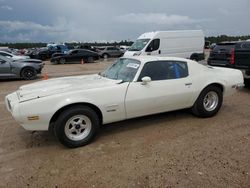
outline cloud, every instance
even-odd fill
[[[21,22],[23,21],[1,21],[0,19],[0,33],[4,33],[0,37],[0,41],[41,41],[41,42],[48,39],[58,39],[65,36],[68,31],[68,30],[63,26],[68,24],[60,20],[57,21],[57,24],[51,25],[44,25],[33,22],[27,21]]]
[[[218,11],[219,13],[226,16],[231,14],[232,13],[228,10],[224,8],[219,8]]]
[[[0,27],[4,28],[5,29],[10,32],[24,30],[32,30],[52,32],[59,32],[63,30],[54,26],[44,25],[32,22],[26,21],[27,22],[17,21],[1,21],[0,19]]]
[[[185,24],[189,24],[197,22],[197,20],[192,19],[188,16],[176,15],[169,15],[162,13],[147,13],[149,14],[141,13],[136,14],[134,13],[128,13],[130,14],[121,15],[114,19],[117,20],[115,21],[121,22],[133,24],[149,24],[168,25],[174,25]]]
[[[0,21],[0,41],[3,42],[50,42],[48,41],[54,42],[77,41],[86,41],[86,35],[90,38],[87,40],[96,41],[101,39],[97,38],[99,31],[97,30],[91,32],[85,25],[81,25],[77,22],[69,21],[63,17],[58,17],[51,25],[46,24],[42,24],[34,22],[28,21],[18,21],[20,20],[13,21],[7,20],[9,21]]]
[[[7,5],[2,5],[1,8],[2,9],[11,11],[12,9],[13,11],[13,8]]]

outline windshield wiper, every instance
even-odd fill
[[[129,51],[141,51],[138,49],[129,49]]]

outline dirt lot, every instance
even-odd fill
[[[5,95],[15,90],[21,85],[31,82],[27,81],[13,80],[0,82],[0,187],[130,187],[250,187],[250,89],[245,88],[235,95],[225,99],[221,110],[216,117],[205,119],[201,119],[193,116],[186,110],[145,117],[109,125],[102,128],[100,133],[93,143],[82,148],[70,149],[63,147],[53,136],[46,132],[27,132],[15,122],[4,106],[4,99]],[[98,72],[108,66],[113,61],[106,61],[92,64],[58,65],[51,65],[47,63],[43,72],[48,74],[49,78],[70,75],[88,74]]]

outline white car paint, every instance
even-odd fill
[[[51,79],[22,86],[16,91],[6,96],[5,100],[7,108],[11,113],[17,122],[21,124],[26,130],[48,130],[51,119],[57,111],[68,105],[79,103],[87,103],[92,105],[99,109],[103,118],[101,123],[105,124],[136,117],[168,111],[192,107],[197,98],[203,89],[207,86],[214,83],[222,85],[224,89],[223,93],[225,97],[235,92],[237,87],[243,85],[243,77],[241,71],[225,68],[215,68],[202,65],[190,60],[179,58],[165,57],[141,56],[132,58],[141,62],[136,74],[132,82],[122,82],[122,80],[114,80],[106,78],[96,74],[92,75],[79,76]],[[189,74],[187,77],[183,78],[168,80],[151,81],[145,85],[137,80],[144,65],[151,61],[181,61],[187,62]],[[39,117],[33,121],[32,117]]]
[[[125,52],[124,57],[130,57],[142,55],[146,55],[169,56],[186,58],[190,58],[192,54],[203,54],[203,51],[205,42],[204,35],[203,31],[199,30],[178,30],[176,31],[162,31],[148,32],[143,34],[139,36],[136,42],[141,40],[142,39],[148,39],[148,41],[144,47],[140,50],[133,50],[133,44],[130,49],[129,49]],[[148,47],[154,39],[159,39],[160,41],[160,45],[158,49],[151,52],[147,52]]]

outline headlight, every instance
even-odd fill
[[[132,55],[134,56],[138,56],[142,53],[140,52],[136,52]]]

